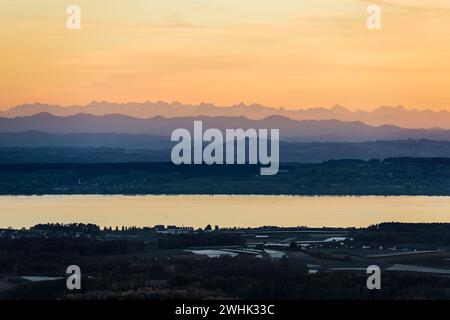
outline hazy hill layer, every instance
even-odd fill
[[[287,141],[316,142],[338,141],[355,142],[382,140],[427,139],[432,140],[450,140],[450,130],[428,129],[407,129],[389,125],[376,127],[367,125],[360,122],[346,122],[335,120],[309,120],[299,121],[279,116],[273,116],[259,120],[253,120],[242,117],[185,117],[171,118],[157,117],[146,119],[142,119],[121,115],[115,115],[97,116],[85,114],[64,117],[56,116],[47,113],[43,113],[32,116],[9,118],[0,118],[0,132],[5,133],[32,131],[39,131],[57,134],[94,133],[146,134],[156,136],[170,136],[173,130],[180,128],[185,128],[192,131],[194,120],[202,120],[204,128],[217,128],[221,130],[232,128],[279,129],[281,139]]]
[[[77,105],[64,107],[56,105],[40,104],[26,104],[17,106],[7,111],[0,112],[0,117],[14,117],[35,115],[41,113],[49,113],[59,116],[68,116],[83,113],[95,115],[120,114],[143,119],[158,116],[170,118],[177,117],[195,117],[200,115],[213,117],[220,116],[234,117],[241,116],[251,119],[261,119],[275,115],[286,117],[296,120],[327,120],[334,119],[344,121],[358,121],[375,126],[390,124],[406,128],[441,128],[450,129],[450,112],[445,110],[440,111],[422,110],[409,110],[402,107],[390,107],[384,106],[371,111],[358,110],[353,111],[341,106],[335,106],[331,108],[312,108],[292,110],[269,107],[257,104],[248,105],[242,104],[221,107],[211,104],[186,105],[178,102],[169,103],[161,102],[125,103],[93,102],[84,106]]]

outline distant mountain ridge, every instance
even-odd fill
[[[259,120],[276,115],[298,120],[326,120],[359,121],[369,125],[376,126],[389,124],[405,128],[437,128],[450,129],[450,112],[445,110],[438,111],[426,110],[410,110],[401,106],[393,107],[383,106],[372,111],[357,110],[353,111],[339,105],[329,108],[313,108],[292,110],[283,108],[276,108],[255,104],[248,105],[242,104],[220,107],[213,104],[205,103],[193,105],[176,102],[169,103],[160,101],[156,102],[131,103],[114,103],[94,101],[84,106],[75,105],[65,107],[61,106],[36,103],[19,105],[6,111],[0,112],[0,117],[10,118],[35,115],[41,113],[48,113],[58,116],[69,116],[82,113],[100,116],[112,114],[120,114],[132,117],[144,119],[160,116],[168,118],[205,116],[212,117],[245,117],[249,119]]]
[[[259,120],[253,120],[242,117],[186,117],[166,118],[159,116],[147,119],[140,119],[118,114],[101,116],[85,114],[79,114],[72,116],[61,117],[46,113],[42,113],[32,116],[9,118],[0,118],[0,133],[16,133],[30,131],[38,131],[57,134],[95,133],[146,134],[156,136],[169,137],[174,129],[181,128],[186,128],[192,131],[194,120],[203,120],[204,131],[208,128],[217,128],[221,130],[232,128],[280,129],[280,136],[282,141],[315,142],[358,142],[384,140],[426,139],[440,141],[450,141],[450,130],[412,129],[407,129],[389,125],[385,125],[377,127],[367,125],[361,122],[347,122],[336,120],[309,120],[299,121],[280,116],[272,116]]]

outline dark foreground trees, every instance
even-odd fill
[[[450,279],[446,277],[431,276],[419,274],[395,273],[383,273],[382,291],[369,291],[366,286],[366,275],[347,273],[318,273],[310,276],[305,266],[296,264],[287,260],[275,261],[248,257],[205,259],[168,259],[141,257],[85,257],[79,261],[85,273],[82,282],[82,290],[77,292],[68,291],[65,286],[65,279],[56,281],[19,284],[16,288],[0,293],[0,298],[13,299],[186,299],[307,299],[450,299]],[[52,258],[54,263],[64,258],[55,254]]]

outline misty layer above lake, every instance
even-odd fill
[[[0,163],[57,163],[78,162],[87,163],[103,162],[107,163],[128,162],[159,162],[170,161],[171,148],[172,144],[169,137],[158,137],[146,135],[106,134],[79,134],[57,135],[35,132],[28,132],[24,133],[0,133]],[[284,162],[318,162],[336,159],[383,159],[397,157],[450,157],[450,141],[412,140],[399,140],[397,141],[381,141],[354,143],[344,142],[314,142],[310,143],[288,142],[280,141],[280,159]]]

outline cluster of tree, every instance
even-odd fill
[[[80,233],[94,235],[98,235],[102,232],[99,226],[94,224],[74,223],[67,224],[53,223],[49,223],[47,224],[38,224],[30,228],[30,230],[41,231],[59,232],[68,233]]]
[[[369,226],[368,228],[360,229],[355,229],[351,231],[351,236],[357,241],[365,243],[390,244],[399,244],[414,243],[430,245],[440,245],[445,246],[450,245],[450,223],[396,223],[385,223]]]
[[[160,248],[169,249],[179,249],[191,247],[224,246],[241,245],[245,243],[245,241],[240,234],[234,234],[218,232],[205,232],[197,233],[189,232],[191,233],[174,234],[170,234],[163,237],[158,240],[158,244]]]
[[[68,253],[84,255],[100,255],[123,254],[138,253],[143,251],[145,246],[142,241],[120,239],[122,240],[96,240],[81,238],[82,239],[61,238],[56,241],[50,238],[45,238],[38,237],[34,238],[21,238],[17,239],[5,238],[0,238],[0,253],[6,255],[27,254],[31,253],[42,254],[55,252],[60,253]]]

